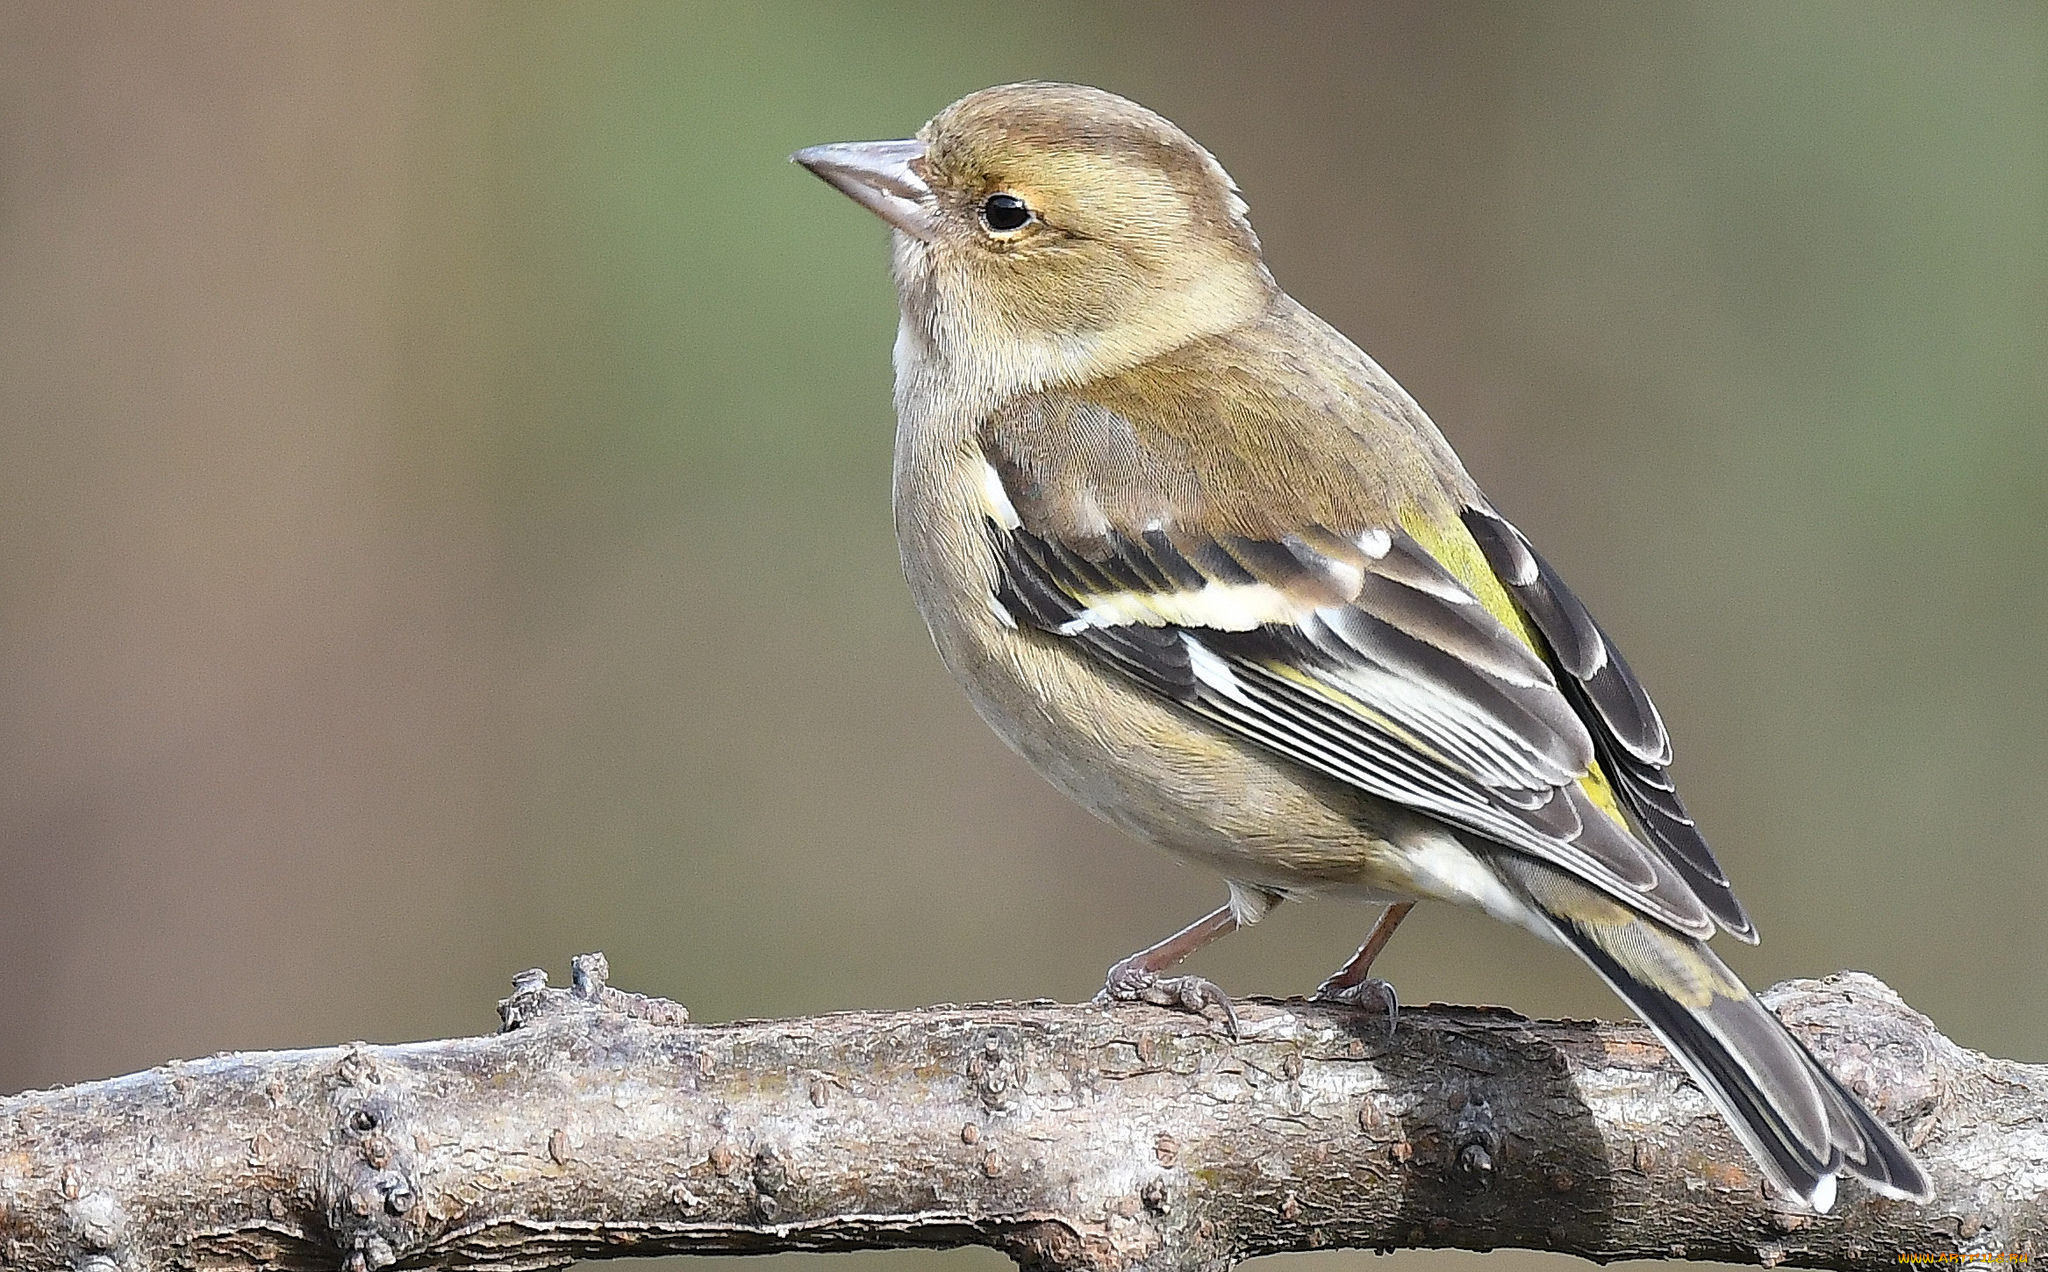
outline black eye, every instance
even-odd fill
[[[1027,204],[1019,197],[1005,192],[989,195],[981,207],[981,218],[989,230],[1000,233],[1007,233],[1021,228],[1031,220],[1033,214]]]

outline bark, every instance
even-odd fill
[[[1498,1009],[1407,1009],[1390,1038],[1383,1017],[1298,1002],[1242,1002],[1243,1037],[1164,1009],[1029,1003],[698,1026],[677,1005],[604,987],[602,957],[585,957],[566,991],[529,972],[500,1007],[508,1028],[494,1037],[217,1056],[118,1078],[0,1099],[0,1266],[32,1272],[136,1272],[164,1268],[539,1268],[605,1256],[987,1244],[1034,1268],[1219,1268],[1255,1254],[1340,1247],[1531,1247],[1603,1259],[1650,1256],[1845,1267],[1897,1266],[1902,1254],[2048,1254],[2048,1068],[1992,1059],[1952,1044],[1880,982],[1859,973],[1785,984],[1766,996],[1798,1033],[1924,1157],[1940,1192],[1928,1207],[1881,1200],[1847,1183],[1834,1214],[1812,1217],[1770,1197],[1725,1126],[1647,1031],[1637,1025],[1529,1021]]]

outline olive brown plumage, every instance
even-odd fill
[[[1754,941],[1754,928],[1673,787],[1665,723],[1611,640],[1525,537],[1494,510],[1423,411],[1370,357],[1279,289],[1266,268],[1239,192],[1211,155],[1159,115],[1099,89],[1020,83],[967,96],[906,141],[815,146],[795,158],[891,223],[898,288],[896,517],[907,580],[944,660],[992,727],[1057,786],[1119,827],[1216,868],[1229,883],[1229,904],[1112,969],[1104,995],[1230,1011],[1227,997],[1200,978],[1161,975],[1192,950],[1288,899],[1328,893],[1389,905],[1365,948],[1319,992],[1352,1002],[1393,1002],[1368,975],[1372,956],[1416,899],[1473,905],[1576,952],[1669,1044],[1776,1186],[1824,1211],[1844,1170],[1888,1195],[1925,1200],[1931,1184],[1896,1137],[1820,1066],[1705,945],[1718,930]]]

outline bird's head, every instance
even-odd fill
[[[1023,387],[1104,374],[1246,321],[1276,293],[1234,183],[1211,155],[1172,123],[1139,105],[1097,88],[1053,83],[1023,83],[986,89],[963,98],[934,117],[912,140],[817,145],[792,158],[892,224],[906,338],[926,343],[922,353],[997,385]]]

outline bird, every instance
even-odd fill
[[[1210,152],[1157,113],[1098,87],[1032,81],[979,90],[944,108],[911,139],[814,145],[791,158],[888,223],[896,291],[894,519],[906,581],[942,659],[986,722],[1050,783],[1114,826],[1221,874],[1228,900],[1209,915],[1112,967],[1099,999],[1169,1005],[1237,1023],[1228,995],[1205,978],[1165,974],[1191,953],[1289,900],[1331,895],[1385,906],[1358,953],[1315,991],[1318,998],[1396,1013],[1392,989],[1369,975],[1373,959],[1418,900],[1471,906],[1578,954],[1666,1043],[1777,1189],[1816,1212],[1831,1208],[1843,1172],[1887,1197],[1928,1201],[1932,1184],[1906,1147],[1762,1005],[1706,943],[1719,932],[1753,943],[1756,929],[1673,785],[1668,728],[1613,641],[1524,534],[1495,510],[1417,401],[1356,345],[1282,290],[1267,266],[1241,191]]]

